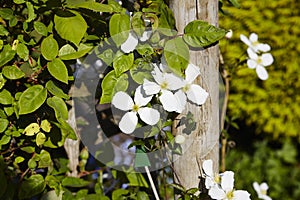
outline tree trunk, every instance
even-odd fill
[[[219,52],[218,45],[215,45],[206,49],[194,51],[191,51],[190,63],[197,65],[200,68],[201,74],[195,82],[205,89],[209,93],[209,97],[204,105],[200,106],[201,107],[189,104],[185,112],[192,112],[197,125],[196,129],[187,135],[183,131],[184,127],[180,126],[177,128],[173,127],[173,130],[177,132],[176,134],[184,134],[186,138],[186,142],[182,145],[183,151],[183,156],[174,156],[175,182],[180,184],[186,188],[199,187],[200,179],[202,172],[201,166],[203,161],[207,159],[212,159],[214,164],[214,169],[218,171],[219,147],[219,80]],[[174,13],[176,20],[176,25],[179,33],[183,33],[183,29],[189,22],[197,19],[206,21],[213,25],[217,26],[218,22],[218,0],[170,0],[170,7]]]

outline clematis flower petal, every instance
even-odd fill
[[[268,79],[268,73],[266,69],[262,66],[261,65],[257,65],[256,70],[256,72],[258,76],[261,80],[265,80]]]
[[[253,185],[253,187],[257,193],[258,194],[260,194],[261,191],[260,186],[257,182],[254,182]]]
[[[274,60],[272,55],[269,53],[263,53],[261,57],[263,66],[268,66],[272,64]]]
[[[149,125],[153,125],[157,124],[158,120],[159,122],[160,117],[160,113],[156,110],[152,108],[144,107],[143,107],[138,110],[138,113],[142,121],[143,121],[147,124]]]
[[[187,98],[185,94],[182,90],[177,91],[174,95],[176,97],[178,104],[178,110],[175,111],[181,114],[184,109],[187,102]]]
[[[128,134],[132,133],[135,129],[138,122],[138,118],[135,112],[127,112],[121,119],[119,123],[119,127],[122,132]]]
[[[164,79],[164,78],[163,74],[159,68],[156,64],[154,64],[154,68],[152,72],[151,72],[153,77],[155,81],[159,84],[163,83]]]
[[[151,100],[153,96],[152,95],[148,96],[145,96],[147,95],[143,93],[146,92],[142,89],[142,85],[138,87],[137,86],[134,96],[134,100],[135,104],[137,104],[139,106],[144,106],[148,104]]]
[[[113,96],[112,101],[111,103],[117,108],[121,110],[126,111],[131,110],[134,104],[133,100],[132,99],[127,93],[121,91],[119,92],[118,92]]]
[[[258,40],[258,35],[255,33],[251,33],[249,37],[250,42],[252,43],[256,43]]]
[[[248,48],[247,51],[248,55],[251,59],[256,60],[258,59],[258,55],[254,52],[255,51],[250,48]]]
[[[160,87],[157,83],[149,81],[146,79],[144,79],[143,88],[145,91],[146,95],[151,95],[159,93],[160,89]]]
[[[226,191],[227,192],[233,190],[234,184],[234,172],[230,171],[226,171],[222,174],[221,179],[221,185],[222,189]]]
[[[130,32],[129,35],[129,36],[125,42],[121,45],[121,50],[125,53],[129,53],[133,51],[136,47],[138,43],[138,40],[135,35]]]
[[[233,191],[234,200],[250,200],[250,195],[247,191],[241,190],[235,190],[237,191]]]
[[[187,98],[194,103],[198,105],[200,105],[204,104],[209,94],[200,86],[195,84],[191,84],[189,90],[185,93],[187,94]]]
[[[259,51],[266,52],[271,50],[271,47],[267,44],[263,44],[261,43],[257,45],[257,48]]]
[[[207,176],[212,177],[214,176],[213,169],[213,161],[211,159],[203,161],[202,167],[204,171],[204,172]]]
[[[186,82],[190,84],[191,83],[193,82],[200,73],[200,71],[199,67],[196,66],[192,64],[188,64],[188,65],[185,71],[186,79],[185,77]]]
[[[251,44],[251,43],[247,37],[245,35],[241,34],[240,36],[240,40],[246,44],[246,45],[250,46]]]
[[[162,94],[160,95],[159,99],[164,109],[169,112],[172,112],[180,109],[179,105],[178,104],[177,100],[174,94],[170,91],[166,90],[162,90]]]
[[[215,186],[211,188],[208,193],[211,198],[214,199],[221,200],[226,199],[226,195],[225,191],[218,187],[219,186]]]
[[[269,189],[269,185],[268,187],[267,183],[263,182],[264,183],[261,183],[260,187],[259,185],[260,189],[260,190],[264,190],[265,191]]]
[[[255,60],[249,59],[247,61],[248,68],[253,69],[255,69],[257,66],[257,62]]]
[[[167,88],[170,90],[176,90],[183,87],[185,84],[184,85],[184,80],[181,78],[177,76],[172,73],[165,73],[164,76],[165,80],[167,84]]]

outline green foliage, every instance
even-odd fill
[[[252,149],[252,152],[247,152],[240,148],[231,150],[226,157],[227,167],[228,170],[234,170],[236,179],[235,184],[237,189],[245,189],[251,193],[251,199],[258,200],[256,193],[251,185],[256,181],[257,183],[267,182],[269,186],[268,195],[273,199],[281,199],[292,200],[300,198],[300,190],[299,186],[300,182],[300,172],[298,164],[298,156],[296,143],[289,139],[284,141],[282,145],[274,145],[266,140],[262,141],[257,141],[252,145],[248,146],[248,149]]]
[[[266,133],[276,138],[283,137],[299,137],[300,108],[298,102],[300,97],[298,94],[300,87],[298,74],[300,61],[299,56],[300,48],[298,40],[300,33],[299,3],[295,0],[271,1],[273,0],[255,1],[245,0],[247,1],[240,1],[240,9],[223,5],[223,10],[227,15],[220,15],[220,23],[224,28],[233,30],[233,39],[221,41],[221,49],[225,63],[229,70],[231,75],[231,93],[229,105],[229,112],[231,116],[236,116],[245,121],[250,126],[255,125],[257,133]],[[273,64],[267,68],[270,77],[265,81],[258,80],[255,70],[248,69],[245,63],[247,46],[241,42],[239,38],[241,33],[248,36],[253,32],[257,33],[259,41],[270,45],[272,54],[275,60]],[[236,68],[235,63],[243,64],[240,68]]]

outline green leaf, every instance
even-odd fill
[[[134,167],[140,167],[151,166],[149,159],[145,150],[143,147],[137,146],[136,149],[135,160]]]
[[[186,190],[182,185],[175,183],[169,185],[180,191],[185,192]]]
[[[137,35],[141,37],[143,34],[145,30],[145,23],[143,19],[142,20],[143,13],[141,12],[136,12],[133,16],[131,21],[132,25],[132,27],[134,31]]]
[[[26,152],[30,154],[34,152],[35,152],[35,148],[32,146],[28,146],[26,147],[22,147],[21,150]]]
[[[60,98],[56,96],[54,96],[52,97],[47,99],[47,103],[50,107],[54,109],[56,118],[57,120],[61,119],[66,120],[68,119],[68,110],[65,102]]]
[[[138,44],[136,48],[137,52],[141,55],[150,55],[154,53],[154,51],[151,45],[147,43],[145,44]]]
[[[79,178],[73,177],[67,177],[62,180],[62,185],[66,187],[73,187],[77,188],[84,187],[90,184],[89,183],[89,182]]]
[[[19,115],[31,113],[38,109],[45,101],[47,97],[47,90],[41,85],[36,85],[32,86],[27,89],[21,94],[19,102]]]
[[[112,7],[109,5],[96,2],[92,1],[78,2],[78,3],[73,0],[68,0],[67,2],[67,6],[71,8],[83,8],[91,10],[97,12],[112,12],[114,11]]]
[[[142,59],[137,59],[138,60],[135,60],[134,68],[133,66],[130,70],[130,74],[132,78],[135,82],[139,84],[143,84],[144,83],[144,79],[146,79],[150,81],[153,77],[152,78],[151,72],[153,69],[152,65],[151,64],[147,62]]]
[[[109,22],[109,29],[110,35],[117,46],[118,47],[126,41],[129,36],[130,24],[130,18],[128,15],[124,14],[114,14],[111,18]]]
[[[39,155],[38,167],[41,168],[46,168],[52,165],[52,163],[51,156],[49,152],[43,149],[43,151],[42,149]]]
[[[86,54],[92,50],[93,46],[89,46],[84,44],[80,44],[77,51],[69,44],[65,44],[59,51],[59,55],[60,59],[65,60],[69,60],[76,59],[82,57]]]
[[[25,73],[18,68],[18,67],[14,65],[12,66],[7,66],[3,67],[2,72],[5,77],[9,79],[14,80],[19,79],[25,76]]]
[[[3,66],[14,58],[16,52],[13,50],[12,49],[10,45],[4,45],[4,47],[1,52],[0,55],[0,67],[2,67]]]
[[[13,98],[11,94],[8,90],[5,89],[1,91],[0,94],[0,104],[7,105],[8,105],[12,104]]]
[[[26,45],[22,43],[19,43],[17,47],[17,55],[25,61],[27,61],[29,58],[29,51]]]
[[[140,200],[149,200],[150,199],[148,195],[145,191],[138,191],[137,195],[137,199]]]
[[[48,133],[51,131],[51,126],[50,122],[46,119],[44,120],[42,120],[40,127],[42,130]]]
[[[35,21],[34,24],[34,28],[37,32],[43,36],[47,36],[48,34],[48,30],[45,24],[41,22]]]
[[[166,44],[164,50],[164,56],[166,60],[168,67],[176,74],[180,76],[183,76],[184,72],[187,67],[189,63],[189,49],[188,47],[180,37],[177,37],[166,42]]]
[[[56,15],[54,16],[54,20],[55,28],[58,33],[62,38],[67,40],[73,43],[78,46],[81,40],[86,32],[87,28],[87,24],[83,17],[78,13],[74,11],[69,11],[74,15],[72,16],[63,17]]]
[[[140,187],[144,187],[148,188],[149,186],[143,175],[140,173],[136,173],[132,172],[134,173],[126,173],[126,176],[129,181],[129,185],[132,186]]]
[[[35,174],[37,175],[32,175],[27,179],[23,181],[22,181],[18,196],[19,196],[19,199],[26,199],[34,196],[41,193],[45,189],[46,185],[43,176],[39,174]]]
[[[4,132],[7,128],[9,124],[9,121],[6,119],[0,118],[0,133]]]
[[[0,141],[0,150],[2,147],[1,146],[4,145],[8,144],[10,142],[11,138],[11,136],[7,135],[4,134],[1,139]]]
[[[112,194],[112,200],[124,200],[128,198],[123,197],[129,194],[129,191],[128,190],[120,189],[116,189],[118,190],[114,190]]]
[[[62,89],[55,85],[55,83],[51,80],[47,82],[45,86],[45,87],[52,95],[68,100],[70,99],[69,95],[65,94]]]
[[[106,49],[106,50],[101,53],[102,54],[97,55],[97,57],[98,57],[104,62],[108,65],[111,65],[113,61],[114,57],[114,53],[112,49]]]
[[[15,2],[13,3],[20,4],[25,3],[25,0],[12,0]]]
[[[55,59],[47,64],[48,66],[47,68],[50,74],[56,79],[64,83],[68,84],[68,71],[66,66],[62,60],[58,58]]]
[[[113,61],[113,65],[116,76],[117,77],[121,76],[124,72],[128,71],[133,65],[134,61],[134,57],[133,53],[131,53],[127,55],[121,53],[118,55],[116,55]]]
[[[61,133],[64,139],[67,138],[75,140],[77,140],[77,137],[75,131],[73,129],[65,120],[59,119],[59,124],[57,124],[60,129],[61,129]],[[63,145],[63,142],[61,143],[62,144],[58,143],[59,145]]]
[[[26,159],[24,157],[18,156],[17,158],[16,156],[14,163],[20,163],[24,161]]]
[[[1,90],[4,86],[6,82],[6,79],[4,78],[2,73],[0,73],[0,88]]]
[[[38,124],[36,123],[32,123],[30,124],[24,129],[23,134],[27,135],[28,136],[32,136],[36,134],[40,131],[40,128]]]
[[[218,41],[225,36],[226,32],[224,29],[218,28],[212,25],[211,25],[207,22],[199,20],[197,20],[190,22],[184,29],[184,34],[183,38],[186,43],[191,46],[196,48],[201,47],[205,47],[210,45]]]
[[[46,60],[51,60],[55,59],[58,54],[59,47],[57,42],[53,37],[53,35],[50,35],[42,41],[41,46],[41,52],[43,56]]]
[[[28,2],[26,2],[26,4],[28,11],[28,17],[26,21],[26,22],[30,22],[35,19],[37,15],[34,13],[34,5],[33,7],[32,3]]]
[[[44,133],[40,132],[36,135],[36,145],[39,146],[43,145],[45,142],[47,138],[46,137]]]
[[[6,30],[4,26],[0,24],[0,36],[8,36],[9,32]],[[1,49],[1,48],[0,47],[0,49]]]
[[[121,75],[120,77],[116,77],[115,71],[113,70],[107,74],[104,78],[101,85],[102,89],[102,95],[100,101],[101,104],[108,103],[110,103],[114,94],[119,91],[126,91],[126,90],[128,87],[128,75],[126,74]]]

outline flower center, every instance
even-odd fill
[[[161,89],[167,89],[168,85],[169,84],[165,81],[160,84]]]
[[[259,56],[257,59],[257,64],[261,64],[262,62],[262,58]]]
[[[139,110],[139,106],[135,104],[134,104],[132,108],[133,111],[136,112]]]
[[[255,41],[251,43],[253,46],[256,46],[260,44],[258,41]]]
[[[267,190],[265,190],[261,189],[261,194],[263,195],[267,195]]]
[[[232,200],[234,197],[233,190],[229,191],[226,195],[226,196],[228,200]]]
[[[215,174],[214,178],[214,182],[218,184],[222,183],[221,182],[221,178],[219,174]]]
[[[190,84],[186,84],[182,89],[183,92],[187,92],[190,88]]]

